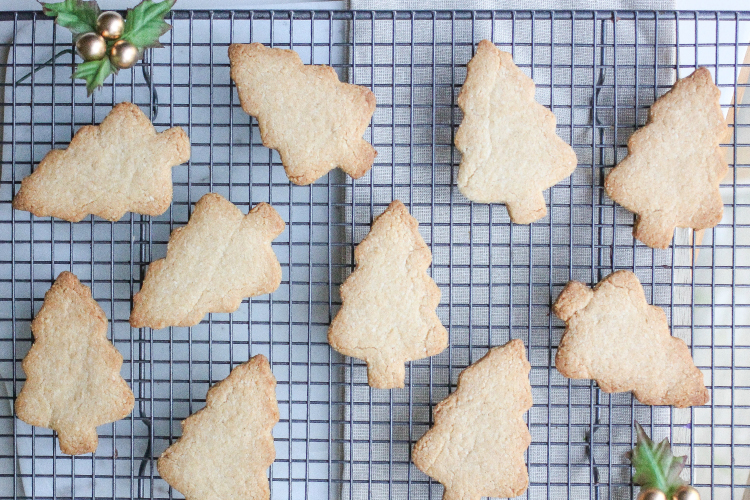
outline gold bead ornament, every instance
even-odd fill
[[[667,500],[665,493],[660,490],[653,488],[646,489],[642,489],[638,495],[637,500]]]
[[[672,500],[700,500],[700,495],[698,491],[691,486],[687,485],[681,487],[677,490],[673,496]]]
[[[123,40],[119,40],[112,46],[110,54],[110,60],[113,65],[120,69],[126,69],[132,67],[138,60],[140,55],[138,48],[129,42]]]
[[[119,13],[112,11],[105,11],[98,16],[96,26],[97,32],[103,37],[108,40],[115,40],[123,35],[125,23],[122,17]]]
[[[76,41],[76,52],[86,61],[94,61],[103,59],[106,55],[107,51],[107,44],[104,38],[98,34],[93,32],[80,35]]]

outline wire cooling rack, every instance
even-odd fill
[[[527,498],[632,499],[631,470],[623,454],[634,445],[633,419],[643,423],[654,438],[670,437],[677,452],[689,455],[686,477],[707,499],[748,499],[750,463],[750,293],[750,119],[740,97],[745,86],[749,12],[192,12],[173,12],[173,29],[134,71],[123,71],[89,99],[82,84],[70,79],[74,56],[63,52],[52,66],[34,67],[71,46],[70,34],[39,13],[0,13],[0,28],[13,26],[14,40],[1,46],[9,55],[0,68],[4,88],[0,198],[0,424],[0,498],[181,498],[158,477],[154,460],[180,433],[179,422],[204,405],[207,388],[257,352],[268,355],[277,380],[281,420],[274,430],[277,458],[270,470],[273,498],[439,499],[443,488],[409,464],[411,446],[431,425],[431,408],[454,389],[458,373],[492,347],[520,337],[530,358],[534,406],[527,416],[533,440],[527,455],[530,477]],[[631,239],[633,216],[607,199],[602,186],[605,174],[624,154],[628,136],[644,122],[651,102],[698,65],[707,66],[717,80],[734,133],[724,146],[731,169],[721,188],[726,210],[721,224],[703,237],[679,230],[670,250],[652,250]],[[537,99],[557,114],[559,135],[574,146],[580,164],[573,175],[547,192],[549,216],[529,226],[511,224],[503,205],[472,204],[456,190],[454,180],[460,158],[451,143],[461,116],[455,101],[477,41],[492,38],[537,84]],[[333,353],[326,341],[327,325],[339,306],[338,288],[353,267],[353,248],[366,234],[372,219],[396,197],[408,205],[434,255],[431,273],[443,292],[438,314],[450,332],[450,347],[438,356],[408,364],[405,390],[369,390],[363,363]],[[674,335],[687,341],[712,393],[709,405],[687,409],[642,406],[628,394],[605,395],[590,381],[568,381],[555,370],[553,360],[564,327],[548,308],[569,278],[593,284],[615,269],[632,269],[643,282],[649,301],[666,309]],[[243,113],[229,75],[227,44],[252,41],[296,50],[306,63],[333,65],[342,79],[374,89],[379,103],[366,137],[379,151],[372,172],[355,181],[335,171],[308,187],[289,184],[276,153],[262,147],[256,122]],[[12,403],[25,381],[20,362],[31,345],[30,323],[54,277],[70,269],[89,286],[110,320],[110,337],[125,359],[122,373],[137,396],[134,413],[122,421],[99,427],[100,445],[95,455],[62,456],[51,431],[30,427],[12,416]],[[189,164],[174,168],[174,202],[166,214],[152,218],[131,214],[114,223],[91,217],[74,224],[11,210],[10,202],[21,181],[51,148],[65,147],[79,126],[100,122],[114,104],[125,99],[139,104],[159,129],[179,125],[187,129],[193,147]],[[132,329],[127,322],[132,299],[150,261],[164,256],[170,231],[185,224],[196,200],[211,190],[223,194],[245,211],[260,201],[272,203],[289,225],[273,246],[283,266],[283,283],[275,293],[247,300],[235,314],[212,314],[194,328]]]

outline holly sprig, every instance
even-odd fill
[[[147,48],[162,47],[158,39],[171,29],[171,25],[165,22],[164,18],[175,4],[176,0],[166,0],[156,3],[151,0],[145,0],[127,11],[123,33],[119,39],[128,41],[141,52]],[[45,14],[55,18],[56,23],[69,29],[75,36],[96,31],[97,18],[101,12],[96,0],[64,0],[56,3],[42,3]],[[119,70],[107,56],[99,60],[82,62],[77,67],[71,78],[84,80],[89,95],[103,84],[110,75],[116,74]],[[116,40],[108,40],[107,44],[108,54]]]
[[[666,438],[658,444],[653,442],[639,423],[635,422],[637,437],[636,447],[626,454],[634,468],[633,482],[643,488],[654,488],[664,492],[667,498],[671,498],[678,489],[687,483],[679,476],[686,462],[687,456],[675,457],[672,453],[670,442]]]

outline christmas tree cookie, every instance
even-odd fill
[[[270,244],[284,230],[285,224],[277,212],[268,204],[260,203],[246,215],[219,194],[209,192],[198,201],[187,225],[174,231],[170,236],[166,258],[155,261],[150,264],[140,291],[134,296],[130,322],[136,328],[147,326],[156,329],[172,326],[192,326],[198,324],[208,312],[234,312],[244,298],[269,293],[277,289],[281,281],[281,268]]]
[[[578,161],[573,149],[555,134],[556,120],[552,113],[534,100],[535,85],[514,63],[510,54],[499,50],[490,40],[483,40],[478,45],[475,55],[468,64],[467,75],[457,102],[464,115],[454,141],[462,156],[458,177],[458,188],[470,200],[483,203],[505,203],[512,222],[527,224],[546,216],[546,206],[542,191],[571,175]]]
[[[503,346],[493,348],[481,359],[460,373],[457,390],[434,408],[434,425],[414,446],[411,459],[418,468],[445,486],[444,500],[478,500],[482,497],[514,497],[523,493],[528,485],[528,474],[523,455],[530,444],[531,437],[522,415],[532,407],[531,385],[529,379],[530,365],[527,361],[522,341],[515,339]]]
[[[119,220],[128,211],[155,216],[167,211],[172,199],[172,167],[188,161],[190,154],[189,138],[179,126],[158,134],[149,120],[135,104],[124,102],[115,106],[99,126],[84,126],[75,135],[67,149],[50,151],[31,175],[23,179],[20,189],[12,201],[15,209],[28,211],[37,216],[51,216],[77,223],[90,213],[112,221]]]
[[[640,402],[650,405],[669,405],[680,407],[705,404],[710,399],[701,372],[694,364],[688,348],[682,340],[671,336],[664,310],[648,304],[641,284],[633,272],[621,270],[606,277],[592,290],[583,283],[572,281],[567,284],[553,306],[553,312],[566,323],[566,329],[560,343],[556,357],[556,367],[565,377],[579,379],[594,379],[602,390],[609,393],[631,391]]]
[[[375,219],[370,232],[355,250],[356,267],[341,287],[342,306],[329,328],[328,339],[331,346],[340,353],[365,360],[368,370],[369,385],[378,388],[391,388],[404,387],[405,362],[438,354],[448,346],[448,335],[435,312],[440,300],[440,290],[426,272],[432,258],[430,250],[418,232],[418,223],[400,201],[393,201],[382,215]]]
[[[340,82],[334,69],[328,66],[303,64],[298,54],[291,50],[268,48],[259,43],[229,45],[231,76],[237,86],[240,101],[244,111],[257,118],[263,143],[267,147],[278,151],[289,179],[295,184],[308,185],[338,166],[353,178],[359,178],[370,169],[376,155],[375,149],[362,138],[375,109],[375,95],[365,87]]]
[[[90,289],[80,283],[76,276],[69,272],[62,272],[47,292],[42,307],[30,326],[35,340],[22,365],[27,379],[15,403],[16,415],[27,424],[54,429],[58,433],[60,448],[63,453],[74,455],[94,452],[98,446],[97,426],[124,418],[133,410],[134,395],[120,375],[123,358],[106,337],[107,319],[104,312],[92,297]]]
[[[688,227],[698,230],[714,227],[723,217],[723,204],[718,187],[728,168],[719,145],[728,128],[719,104],[720,91],[706,68],[699,68],[691,75],[677,82],[672,89],[652,105],[647,125],[634,133],[628,141],[628,154],[608,175],[605,182],[606,191],[612,199],[637,215],[633,233],[635,238],[654,248],[667,248],[672,240],[675,227]]]
[[[226,379],[213,386],[207,393],[205,408],[190,416],[182,424],[182,437],[168,448],[158,459],[157,468],[161,477],[188,500],[269,500],[270,492],[267,470],[276,458],[272,430],[280,418],[275,392],[276,381],[272,373],[267,359],[261,355],[256,355],[247,362],[234,368]]]

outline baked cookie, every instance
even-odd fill
[[[493,348],[481,359],[460,373],[457,390],[434,408],[434,425],[416,444],[412,452],[412,461],[421,470],[445,486],[444,500],[478,500],[482,497],[514,497],[523,493],[528,487],[528,474],[523,454],[530,444],[531,437],[522,415],[532,407],[531,385],[529,379],[530,365],[527,361],[522,341],[515,339],[500,347]]]
[[[18,417],[28,424],[53,429],[58,433],[60,448],[63,453],[74,455],[94,452],[98,446],[97,426],[119,420],[130,414],[134,406],[134,395],[120,375],[123,358],[107,338],[107,319],[104,312],[91,295],[90,289],[80,283],[76,276],[69,272],[62,272],[50,289],[46,292],[43,305],[31,324],[34,342],[22,364],[27,379],[15,403],[15,410]]]
[[[448,334],[435,312],[440,300],[440,289],[426,272],[432,260],[430,249],[419,234],[417,221],[400,201],[396,200],[374,221],[370,232],[355,249],[356,267],[340,288],[342,306],[329,327],[328,341],[335,350],[345,355],[363,359],[367,364],[369,386],[377,388],[404,388],[405,362],[438,354],[448,346]]]
[[[231,77],[237,86],[240,101],[244,112],[257,118],[263,143],[266,147],[278,150],[289,180],[298,185],[310,184],[336,167],[340,167],[353,178],[359,178],[370,169],[376,155],[375,149],[362,138],[375,109],[376,104],[375,95],[365,87],[340,82],[334,69],[323,65],[304,65],[297,53],[291,50],[268,48],[259,43],[246,44],[231,44],[228,50],[231,67]]]
[[[567,284],[553,306],[553,312],[566,323],[566,329],[560,343],[556,357],[556,367],[565,377],[577,379],[594,379],[603,391],[609,393],[631,391],[640,402],[649,405],[668,405],[683,407],[705,404],[709,398],[702,373],[693,363],[688,347],[682,340],[671,336],[664,310],[647,304],[643,288],[634,273],[622,269],[606,277],[592,290],[583,283],[572,281]]]
[[[512,221],[519,224],[527,224],[546,216],[546,207],[543,191],[572,174],[578,162],[573,149],[556,134],[556,120],[552,113],[534,100],[535,84],[514,63],[510,54],[499,50],[490,40],[483,40],[478,45],[476,53],[468,64],[466,78],[458,98],[458,104],[464,116],[455,138],[455,145],[462,155],[458,176],[458,188],[470,200],[483,203],[505,203]]]
[[[272,430],[280,417],[275,392],[276,382],[266,358],[258,354],[247,362],[234,368],[226,379],[213,386],[207,393],[205,407],[182,422],[182,436],[161,455],[156,465],[161,477],[188,500],[267,500],[271,495],[266,471],[276,458]]]
[[[268,204],[260,203],[246,215],[219,194],[209,192],[196,203],[195,209],[186,226],[173,230],[168,245],[166,258],[150,263],[140,291],[134,296],[130,322],[131,326],[138,328],[146,326],[156,329],[172,326],[192,326],[198,324],[208,312],[234,312],[245,298],[270,293],[279,287],[281,280],[281,268],[270,243],[283,232],[285,224],[277,212]]]
[[[164,213],[172,201],[172,167],[188,161],[190,154],[190,142],[184,130],[177,126],[158,134],[149,119],[133,103],[123,102],[115,106],[99,126],[84,126],[76,133],[67,149],[50,151],[31,175],[23,179],[20,189],[13,200],[13,208],[30,212],[37,216],[51,216],[77,223],[90,213],[112,221],[119,220],[127,211],[154,216]]]
[[[688,227],[699,230],[713,227],[720,222],[723,214],[723,205],[718,186],[728,170],[720,144],[728,129],[719,103],[720,91],[713,82],[709,70],[700,67],[691,75],[679,81],[651,106],[647,125],[635,132],[628,141],[628,154],[606,177],[605,188],[610,198],[637,215],[633,233],[634,237],[653,248],[667,248],[672,240],[675,227]]]

